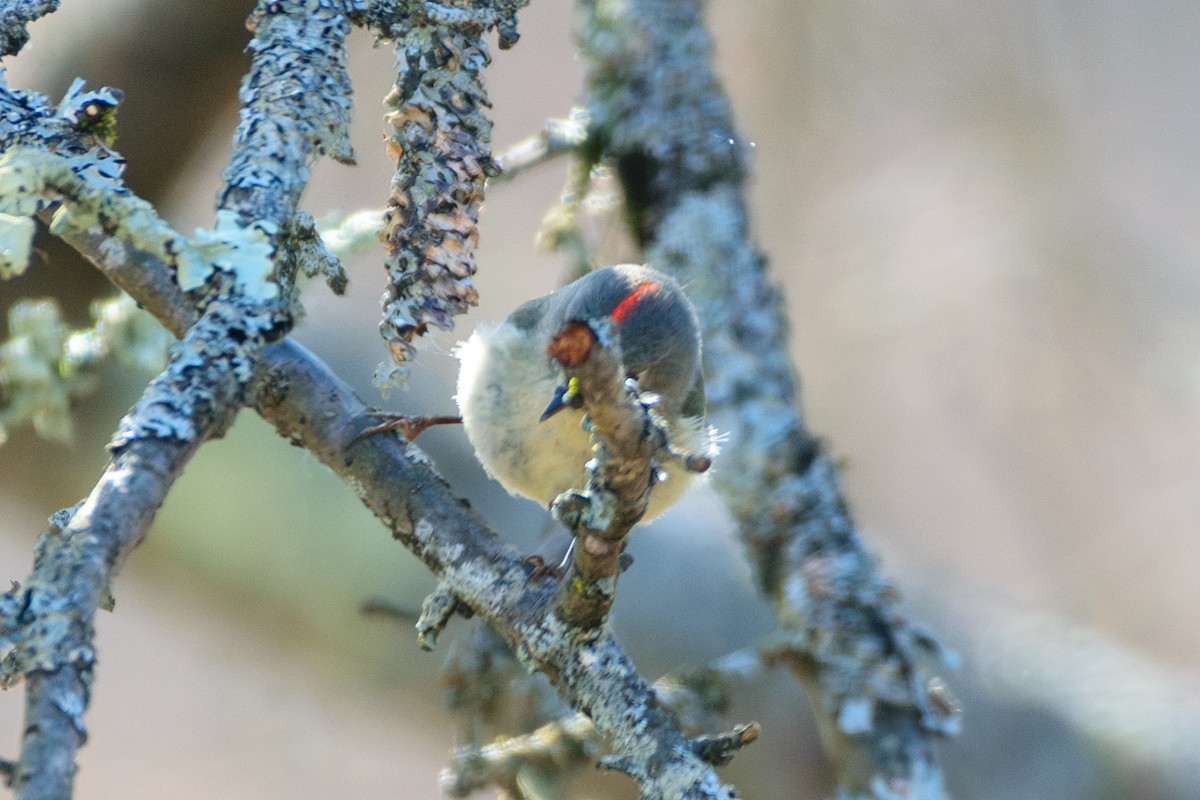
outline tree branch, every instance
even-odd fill
[[[54,113],[37,97],[1,87],[4,106],[32,112],[7,118],[0,135],[8,146],[0,167],[4,212],[25,223],[39,210],[61,202],[49,221],[52,233],[95,245],[108,265],[122,270],[129,248],[148,253],[158,274],[151,282],[157,286],[178,282],[183,289],[207,286],[203,316],[186,330],[167,367],[123,420],[110,446],[114,457],[90,496],[61,530],[43,538],[30,581],[3,598],[0,644],[12,647],[4,662],[5,685],[27,676],[25,739],[13,782],[18,800],[60,800],[71,795],[75,753],[86,737],[83,718],[88,702],[94,653],[92,645],[94,615],[120,562],[140,541],[171,485],[203,441],[220,434],[245,402],[256,351],[291,326],[291,313],[277,302],[271,253],[291,221],[317,147],[346,158],[344,115],[331,114],[327,130],[314,127],[330,111],[318,95],[315,108],[297,108],[292,101],[322,86],[317,77],[341,76],[342,106],[348,106],[342,41],[350,26],[340,5],[302,1],[264,4],[259,12],[269,18],[253,44],[257,54],[243,95],[247,102],[213,233],[200,231],[194,243],[176,234],[148,205],[120,186],[120,159],[110,159],[111,109],[89,100],[83,117],[69,106]],[[179,334],[195,315],[191,301],[173,288],[168,296],[180,303],[166,318]],[[31,224],[15,224],[4,233],[16,242],[17,259],[27,258]],[[289,289],[292,275],[279,276]],[[325,92],[337,107],[338,94]],[[8,272],[24,266],[7,263]]]
[[[465,796],[490,784],[506,789],[516,797],[554,796],[548,791],[515,794],[512,789],[560,776],[567,769],[593,760],[601,740],[592,722],[586,715],[557,713],[550,721],[525,734],[502,737],[483,747],[477,742],[456,750],[451,764],[442,774],[442,786],[454,796]],[[689,669],[659,679],[653,686],[656,697],[680,723],[687,734],[697,736],[689,743],[694,753],[707,763],[722,764],[732,757],[732,752],[753,741],[760,731],[757,723],[737,726],[733,731],[717,736],[696,735],[716,727],[718,714],[726,710],[732,686],[761,671],[758,658],[737,651],[700,668]],[[458,677],[466,680],[465,692],[491,703],[496,679],[490,658],[477,659],[479,666]],[[472,653],[491,651],[491,637],[486,635],[471,648]]]
[[[580,109],[574,109],[567,118],[546,120],[542,130],[515,143],[496,158],[499,172],[492,178],[492,182],[507,182],[562,155],[575,152],[587,141],[586,130],[586,120]]]
[[[637,397],[636,385],[628,384],[615,324],[609,318],[583,321],[570,321],[554,336],[548,353],[559,363],[572,386],[577,386],[592,439],[595,458],[588,466],[586,486],[577,493],[567,493],[554,500],[554,515],[574,533],[572,569],[561,583],[557,613],[567,623],[585,628],[602,624],[615,598],[616,581],[627,535],[645,513],[658,470],[657,458],[670,455],[667,430]]]
[[[241,120],[234,136],[234,150],[218,200],[218,208],[236,211],[242,224],[266,220],[281,226],[291,217],[309,176],[308,166],[319,152],[346,164],[355,163],[348,132],[352,104],[344,43],[350,29],[349,16],[354,0],[273,0],[258,3],[247,25],[256,33],[249,46],[253,65],[243,81],[240,94],[243,102]]]
[[[456,498],[416,446],[387,435],[358,440],[358,434],[374,420],[370,409],[318,360],[290,339],[259,350],[251,392],[259,411],[284,438],[307,448],[340,475],[403,544],[424,560],[438,577],[453,587],[459,600],[490,621],[509,643],[527,668],[545,671],[574,709],[587,713],[623,761],[624,768],[639,781],[644,796],[670,798],[729,798],[732,790],[722,786],[713,771],[694,754],[690,744],[610,632],[603,628],[583,632],[561,623],[551,611],[554,591],[546,582],[529,582],[525,563]],[[60,235],[167,324],[179,325],[195,313],[190,300],[170,279],[161,257],[162,243],[124,241],[119,248],[94,228],[66,227]]]
[[[589,715],[615,750],[629,759],[645,797],[730,797],[710,769],[689,751],[690,745],[611,633],[605,628],[582,630],[564,624],[552,612],[555,586],[544,581],[530,582],[524,561],[454,497],[417,446],[388,435],[357,440],[359,432],[373,420],[368,409],[340,380],[290,339],[264,349],[257,392],[259,412],[287,439],[306,447],[341,476],[402,543],[424,561],[440,580],[453,587],[458,599],[495,626],[525,666],[546,673],[572,707]]]
[[[342,477],[400,541],[426,562],[437,576],[452,584],[459,599],[496,626],[526,666],[546,672],[573,707],[588,714],[615,750],[628,758],[646,797],[730,798],[712,771],[693,754],[674,720],[661,709],[651,687],[640,676],[616,640],[604,629],[582,633],[559,623],[550,611],[553,589],[543,583],[529,584],[523,561],[456,498],[416,446],[386,435],[357,441],[358,433],[372,420],[369,408],[311,354],[289,339],[261,350],[254,388],[260,413],[286,438],[307,448]],[[131,258],[121,266],[89,249],[82,253],[103,270],[116,268],[130,286],[154,285],[135,273],[158,268],[153,258],[142,262],[132,248],[124,251]],[[87,238],[76,236],[67,242],[86,249]]]
[[[0,56],[16,55],[27,42],[29,37],[26,27],[29,23],[56,10],[60,0],[9,0],[0,11]]]
[[[585,0],[582,35],[591,93],[588,100],[594,146],[612,160],[622,181],[634,231],[643,244],[647,263],[672,274],[687,287],[705,325],[705,381],[711,419],[731,436],[714,483],[734,515],[765,592],[774,600],[780,625],[778,658],[792,667],[809,689],[841,787],[839,797],[938,800],[946,795],[933,748],[934,739],[953,730],[957,722],[930,699],[924,662],[939,651],[929,635],[909,624],[898,611],[895,590],[881,577],[841,495],[836,467],[799,417],[782,297],[766,277],[766,260],[750,238],[742,186],[746,176],[744,145],[711,62],[711,44],[695,0],[633,0],[619,6]]]
[[[38,800],[70,797],[75,752],[86,739],[84,723],[95,657],[92,641],[95,612],[108,595],[109,584],[120,564],[140,541],[183,467],[206,439],[220,434],[244,402],[244,380],[249,374],[253,353],[270,331],[256,324],[262,318],[234,302],[214,302],[176,347],[167,369],[151,383],[131,412],[124,417],[111,444],[113,456],[93,491],[79,507],[67,512],[39,542],[32,577],[0,599],[0,646],[11,646],[0,676],[5,687],[27,677],[25,737],[13,784],[18,800]]]
[[[261,2],[256,13],[255,66],[244,88],[244,111],[215,232],[197,255],[190,244],[164,226],[150,225],[136,236],[80,201],[52,219],[56,233],[72,243],[176,332],[188,331],[165,378],[152,386],[114,439],[114,465],[141,456],[151,499],[105,542],[99,565],[72,559],[87,574],[87,626],[114,565],[140,538],[169,483],[200,440],[221,430],[228,414],[247,398],[289,440],[306,447],[341,476],[402,543],[425,561],[456,599],[492,623],[527,667],[546,672],[572,707],[590,716],[616,753],[607,763],[635,777],[645,798],[732,798],[732,793],[698,755],[710,742],[688,740],[608,629],[568,626],[554,614],[555,588],[529,579],[524,563],[452,495],[417,447],[389,436],[358,440],[370,413],[363,403],[316,359],[289,340],[257,350],[258,345],[278,332],[286,320],[263,309],[275,276],[290,295],[290,273],[280,267],[282,239],[293,224],[296,202],[316,150],[348,159],[342,127],[346,105],[341,69],[344,14],[362,12],[362,6],[324,0]],[[428,62],[463,72],[468,103],[445,86],[431,85],[439,94],[427,107],[407,100],[396,108],[405,126],[430,124],[442,137],[404,139],[410,149],[432,144],[449,176],[435,171],[400,193],[416,208],[410,189],[450,202],[454,212],[446,219],[440,207],[425,208],[413,240],[439,230],[426,244],[451,261],[419,255],[470,285],[457,249],[473,244],[473,213],[486,169],[479,130],[460,138],[454,114],[473,115],[486,101],[474,83],[484,60],[474,42],[436,41],[430,36],[416,52],[449,60]],[[77,179],[83,191],[102,178],[113,195],[129,196],[119,184],[120,163],[94,142],[82,141],[78,125],[25,94],[36,113],[37,128],[0,129],[5,145],[67,145],[58,155],[74,160],[52,185],[57,193]],[[22,775],[42,775],[40,764],[52,766],[69,785],[70,763],[80,742],[90,653],[84,652],[48,669],[79,684],[30,691],[38,713],[69,709],[58,738],[41,756],[36,740],[23,756]],[[512,42],[511,14],[519,3],[507,0],[496,13],[478,16],[456,6],[420,6],[439,25],[458,26],[475,39],[496,24],[503,44]],[[86,516],[76,513],[70,526],[117,518],[100,496]],[[210,285],[205,315],[197,324],[193,300],[175,284],[178,277],[186,289]],[[446,602],[430,615],[430,631],[445,623],[455,605]],[[750,737],[743,731],[718,741],[721,755]],[[13,597],[3,608],[19,617],[24,603]],[[1,103],[21,105],[21,97],[5,90]],[[440,283],[434,274],[434,294],[458,291]],[[329,130],[316,130],[309,121],[332,119]],[[235,274],[232,298],[221,272]],[[97,492],[121,478],[107,473]],[[323,95],[297,104],[297,93]],[[46,669],[32,669],[31,684]],[[398,220],[410,211],[401,201]],[[170,450],[153,462],[161,446]]]
[[[237,228],[257,227],[273,244],[275,277],[286,297],[292,295],[297,261],[286,249],[278,250],[279,241],[291,231],[300,196],[308,182],[310,165],[321,152],[347,165],[354,162],[348,131],[351,87],[346,70],[345,39],[349,32],[353,0],[260,0],[248,23],[255,35],[249,46],[253,61],[241,87],[242,110],[230,163],[224,174],[226,182],[217,198],[218,230],[223,219],[230,217]]]
[[[594,761],[597,749],[596,733],[590,719],[580,713],[545,724],[531,733],[499,739],[482,747],[468,747],[455,750],[451,765],[443,771],[440,781],[444,792],[454,797],[465,797],[490,786],[500,787],[516,798],[543,795],[522,792],[521,787],[543,774],[559,774],[569,768]]]

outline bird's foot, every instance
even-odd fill
[[[375,411],[370,415],[381,420],[378,424],[367,427],[355,437],[356,441],[389,431],[398,431],[409,441],[413,441],[424,431],[428,428],[436,425],[459,424],[463,419],[459,416],[447,416],[427,415],[413,416],[390,412]]]
[[[548,574],[557,580],[563,578],[566,573],[574,553],[575,539],[571,538],[563,557],[557,565],[547,564],[543,556],[535,553],[523,559],[523,564],[532,567],[528,580],[534,581]]]
[[[553,565],[547,564],[545,560],[541,555],[535,554],[525,557],[522,561],[523,565],[530,568],[527,581],[532,582],[548,575],[556,579],[561,579],[564,573],[563,564]]]

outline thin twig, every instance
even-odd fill
[[[586,116],[581,108],[575,108],[567,118],[546,120],[542,130],[515,143],[495,159],[500,171],[490,179],[494,183],[507,182],[562,155],[573,153],[586,141]]]

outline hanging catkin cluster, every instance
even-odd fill
[[[396,364],[402,365],[412,358],[412,339],[431,327],[451,329],[453,316],[464,312],[478,301],[473,281],[478,212],[483,199],[486,178],[498,170],[489,148],[491,122],[484,112],[490,107],[480,76],[490,57],[484,37],[487,27],[476,21],[447,25],[426,19],[408,28],[397,43],[398,79],[385,102],[391,110],[385,117],[393,129],[388,149],[397,163],[382,235],[390,250],[386,262],[390,280],[383,301],[381,330]]]

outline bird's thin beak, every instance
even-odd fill
[[[553,398],[542,413],[539,421],[545,421],[567,407],[579,408],[583,405],[577,378],[571,378],[566,385],[560,385],[556,387],[555,394]]]
[[[541,415],[539,421],[544,422],[565,408],[567,404],[564,400],[568,392],[568,387],[564,385],[560,385],[556,388],[554,396]]]

